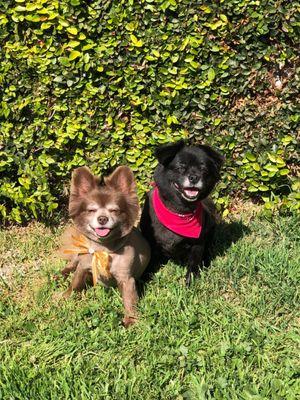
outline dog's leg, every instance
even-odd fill
[[[67,278],[70,273],[75,271],[78,265],[79,261],[77,254],[76,256],[71,259],[67,264],[65,267],[61,272],[64,278]]]
[[[132,277],[127,280],[118,283],[118,284],[122,297],[125,310],[125,315],[123,319],[123,323],[125,327],[127,327],[133,324],[137,321],[137,314],[136,307],[138,300],[138,296],[135,279]]]
[[[202,244],[200,245],[201,244],[192,246],[188,259],[187,265],[186,284],[188,287],[191,283],[192,278],[194,275],[194,277],[198,276],[201,268],[203,264],[203,258],[205,247],[206,246]]]
[[[71,282],[71,284],[67,290],[63,293],[63,297],[67,298],[71,295],[73,290],[78,291],[85,289],[87,281],[89,278],[91,274],[89,270],[90,269],[87,269],[83,268],[79,265],[75,272]]]
[[[206,238],[204,251],[203,258],[203,263],[206,268],[209,267],[211,261],[212,255],[212,245],[214,241],[215,233],[215,226],[213,226],[209,231]]]

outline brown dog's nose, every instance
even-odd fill
[[[102,225],[104,225],[108,222],[108,218],[105,216],[99,216],[98,218],[98,222]]]

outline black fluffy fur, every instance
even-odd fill
[[[151,245],[153,258],[147,273],[153,272],[164,260],[170,258],[187,265],[186,283],[190,283],[192,275],[197,275],[203,265],[208,266],[209,262],[209,249],[213,239],[216,222],[216,213],[212,202],[207,198],[220,178],[220,170],[223,163],[223,157],[217,152],[208,146],[204,145],[194,146],[186,146],[184,140],[159,147],[154,151],[159,163],[154,174],[154,179],[163,203],[172,211],[179,213],[190,213],[196,209],[198,200],[203,202],[203,225],[200,237],[196,239],[183,237],[169,230],[159,222],[152,205],[152,191],[148,192],[141,218],[141,231]],[[196,183],[203,182],[196,201],[185,200],[178,188],[183,188],[186,181]]]

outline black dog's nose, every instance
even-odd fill
[[[192,174],[188,176],[188,178],[190,182],[190,183],[194,184],[198,182],[199,178],[197,175],[193,174]]]
[[[99,216],[98,218],[98,222],[102,225],[104,225],[108,222],[108,218],[105,216]]]

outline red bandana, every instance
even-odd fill
[[[202,210],[203,208],[201,202],[198,203],[196,210],[192,213],[182,214],[178,214],[171,211],[164,205],[159,195],[158,187],[155,187],[152,194],[152,201],[155,213],[158,219],[165,227],[174,232],[184,237],[195,238],[199,238],[202,230]]]

